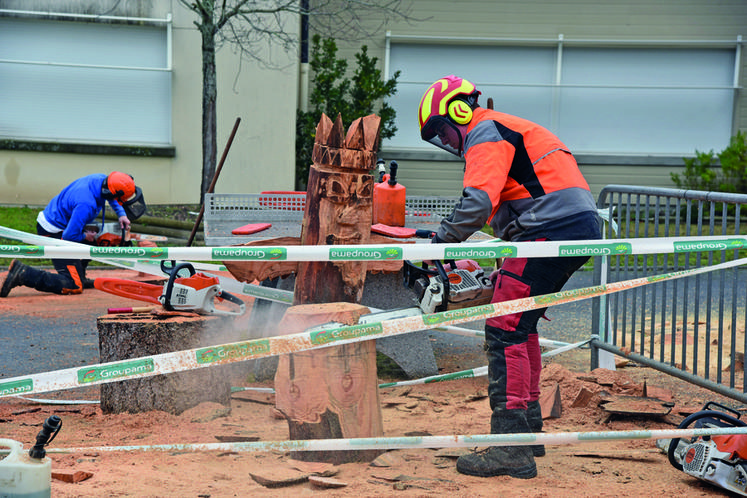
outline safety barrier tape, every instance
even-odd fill
[[[199,443],[82,447],[60,448],[51,447],[46,449],[47,453],[109,452],[131,451],[234,451],[238,452],[297,451],[382,450],[425,448],[464,448],[492,446],[567,445],[591,442],[603,442],[629,440],[687,438],[724,435],[747,435],[747,427],[705,427],[701,428],[612,431],[549,433],[486,434],[478,435],[418,436],[297,440],[220,443]]]
[[[324,328],[320,327],[302,333],[264,338],[161,354],[152,356],[66,369],[0,380],[0,397],[61,390],[171,373],[308,350],[315,348],[346,344],[446,326],[552,306],[581,300],[655,283],[747,264],[747,258],[706,267],[684,270],[607,284],[461,309],[348,326]]]
[[[517,243],[485,243],[378,245],[340,245],[262,246],[198,247],[100,247],[80,245],[44,246],[0,245],[0,257],[90,259],[103,258],[120,259],[222,261],[347,261],[488,259],[522,257],[557,257],[633,255],[719,251],[747,248],[747,238],[740,236],[688,236],[633,239],[525,242]]]
[[[383,388],[433,383],[466,378],[470,378],[484,376],[488,376],[488,367],[485,366],[456,372],[425,377],[423,378],[379,384],[378,387]],[[559,354],[582,346],[589,343],[590,339],[567,345],[541,354],[542,358],[548,358]],[[540,343],[542,346],[542,339]]]
[[[2,226],[0,226],[0,237],[16,240],[29,244],[45,246],[56,246],[77,247],[86,252],[91,246],[84,244],[33,234]],[[150,274],[162,276],[164,275],[160,268],[160,261],[155,260],[130,260],[90,258],[95,261],[128,269],[139,271]],[[200,271],[226,271],[225,266],[221,265],[198,262],[192,263],[195,268]],[[12,257],[24,257],[19,255],[5,255]],[[87,255],[85,259],[90,259]]]
[[[285,303],[293,303],[293,292],[270,288],[241,282],[223,275],[212,275],[218,278],[222,289],[230,293],[239,294]],[[29,233],[6,227],[0,226],[0,236],[30,244],[38,244],[42,246],[55,246],[76,247],[83,252],[89,251],[90,246],[74,242],[61,240]],[[160,267],[160,260],[114,259],[90,257],[95,261],[160,277],[165,276]],[[200,262],[190,262],[197,271],[226,271],[225,266]],[[15,247],[25,247],[23,246],[8,246],[0,245],[0,255],[12,257],[25,257],[19,254],[7,254],[2,252],[2,248]]]
[[[435,375],[417,379],[379,384],[379,388],[431,383],[466,378],[485,376],[488,374],[487,366],[445,374]],[[17,398],[41,404],[56,404],[60,405],[73,404],[96,404],[100,401],[80,400],[60,400],[29,398],[21,396],[16,396]],[[541,354],[543,358],[551,357],[561,353],[581,346],[590,342],[590,339],[572,344],[561,343],[565,346]],[[247,391],[269,393],[275,393],[275,388],[249,387],[231,387],[231,392],[240,392]],[[556,341],[543,341],[554,345],[561,344]],[[545,346],[542,339],[540,339],[540,345]]]

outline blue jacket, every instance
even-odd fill
[[[44,216],[49,223],[63,230],[62,239],[77,242],[85,241],[84,227],[94,221],[99,213],[105,208],[105,200],[102,194],[102,185],[107,176],[106,174],[93,174],[77,179],[66,187],[48,203],[44,210]],[[114,199],[108,202],[119,218],[125,215],[123,207]]]

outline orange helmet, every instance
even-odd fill
[[[104,187],[105,194],[117,200],[121,203],[133,197],[137,191],[133,177],[124,173],[115,171],[108,175]]]
[[[422,139],[428,141],[441,148],[461,157],[468,125],[472,119],[472,110],[477,104],[477,99],[480,93],[472,83],[465,79],[450,75],[438,80],[427,89],[420,102],[418,113],[418,120]]]

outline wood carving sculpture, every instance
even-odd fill
[[[288,419],[290,439],[313,439],[375,437],[384,435],[377,385],[375,340],[280,356],[275,379],[276,407]],[[380,117],[371,115],[353,121],[346,134],[340,116],[333,122],[323,114],[317,127],[300,240],[301,245],[340,245],[367,244],[371,242],[372,201],[374,182],[371,172],[375,166],[379,135]],[[329,322],[355,325],[360,315],[370,312],[361,303],[368,261],[287,262],[259,262],[226,262],[226,266],[233,275],[246,282],[296,273],[293,307],[289,308],[278,327],[278,334],[293,334]],[[294,458],[339,463],[372,459],[379,453],[370,451],[337,451],[333,452],[298,452]],[[250,243],[245,245],[292,245],[292,237]],[[388,268],[398,272],[401,260]],[[392,240],[375,236],[375,241]],[[387,265],[379,265],[378,270],[385,269]]]

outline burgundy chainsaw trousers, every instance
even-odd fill
[[[487,319],[485,329],[485,347],[487,354],[489,373],[489,385],[488,390],[491,408],[526,409],[528,401],[536,401],[539,397],[539,382],[542,365],[537,326],[539,319],[543,317],[547,308],[543,308]],[[496,274],[494,293],[491,302],[495,303],[552,293],[560,291],[572,274],[589,259],[585,257],[529,258],[507,258]]]

